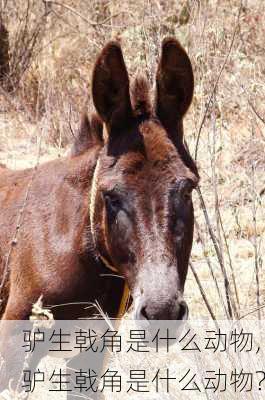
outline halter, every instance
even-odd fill
[[[92,180],[91,190],[90,203],[89,207],[90,211],[90,227],[94,244],[95,244],[95,232],[94,228],[95,214],[95,203],[98,184],[98,178],[100,163],[100,159],[98,158],[94,172]],[[126,312],[129,299],[130,296],[130,292],[127,284],[125,283],[122,297],[118,313],[117,318],[121,318],[124,314]],[[112,272],[119,273],[118,268],[113,265],[102,255],[98,251],[98,256],[106,267],[112,271]]]

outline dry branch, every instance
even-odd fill
[[[217,88],[221,77],[229,58],[233,47],[236,35],[239,25],[239,21],[243,5],[241,0],[240,3],[236,20],[235,27],[227,54],[223,63],[221,67],[218,75],[206,105],[205,111],[200,125],[196,141],[195,148],[195,160],[197,160],[199,143],[200,138],[202,130],[204,124],[211,104]]]

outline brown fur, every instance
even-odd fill
[[[2,17],[0,17],[0,84],[3,85],[4,83],[5,88],[9,89],[10,87],[10,82],[8,85],[8,81],[10,69],[9,60],[10,62],[9,49],[9,36],[8,31],[4,25],[2,21]]]
[[[97,145],[103,145],[103,126],[102,122],[96,114],[92,114],[91,121],[89,119],[88,115],[85,110],[82,115],[81,120],[80,127],[74,141],[71,151],[71,156],[74,157],[82,154],[89,149]]]
[[[149,83],[145,77],[141,75],[137,75],[135,79],[134,80],[131,90],[132,107],[134,112],[135,117],[143,117],[147,118],[151,115],[152,109],[151,101],[150,96],[150,90]]]

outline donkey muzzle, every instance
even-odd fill
[[[183,299],[179,300],[164,302],[153,302],[144,298],[139,298],[135,305],[134,316],[135,320],[182,320],[184,321],[188,319],[188,314],[189,312],[187,304]]]

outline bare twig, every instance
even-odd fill
[[[260,115],[260,114],[254,106],[252,102],[248,99],[248,103],[254,113],[259,120],[265,125],[265,118]]]
[[[255,177],[255,168],[254,161],[252,161],[251,168],[252,175],[251,178],[251,182],[253,198],[252,205],[252,217],[254,228],[254,236],[253,241],[254,239],[253,247],[254,245],[255,265],[256,289],[256,299],[258,312],[258,316],[259,320],[261,319],[260,306],[260,288],[259,267],[258,256],[257,235],[257,228],[256,219],[257,215],[256,204],[257,194],[256,196]],[[252,123],[252,138],[254,135],[253,120]]]
[[[261,121],[264,126],[265,124],[265,117],[261,116],[260,112],[258,111],[250,99],[250,96],[245,86],[239,81],[237,82],[239,86],[243,91],[246,96],[247,100],[247,102],[250,108],[256,117]],[[264,139],[265,137],[262,131],[261,134],[262,135]]]
[[[216,113],[215,111],[216,107],[214,107],[214,111],[212,112],[213,138],[213,142],[211,156],[211,166],[213,186],[214,190],[215,206],[215,211],[216,227],[218,238],[219,251],[222,262],[220,265],[222,265],[222,271],[226,270],[225,266],[221,231],[222,231],[221,222],[220,206],[219,202],[218,187],[218,183],[216,167],[216,140],[217,134],[216,117]],[[237,309],[234,303],[230,297],[230,293],[226,287],[226,295],[229,300],[228,307],[230,303],[233,307],[234,316],[238,317]],[[216,106],[216,94],[213,95],[213,102]],[[235,281],[233,281],[236,292],[237,293]],[[226,280],[226,274],[224,274],[224,280]]]
[[[210,220],[206,206],[204,200],[200,187],[197,187],[197,192],[199,196],[200,203],[203,211],[206,223],[208,230],[209,233],[214,246],[215,250],[224,278],[224,283],[225,287],[228,310],[230,318],[232,318],[233,313],[232,312],[231,302],[232,298],[232,294],[231,292],[229,280],[227,274],[223,261],[220,251],[217,239],[214,233]]]
[[[241,316],[240,316],[239,320],[243,319],[254,313],[258,312],[258,313],[265,308],[265,304],[261,304],[260,306],[256,308]]]
[[[202,246],[203,252],[203,254],[209,268],[211,276],[215,285],[217,292],[218,296],[223,307],[224,313],[228,319],[228,311],[225,304],[221,291],[219,287],[217,279],[215,275],[213,267],[209,258],[207,255],[206,249],[206,245],[200,231],[200,228],[196,218],[195,219],[195,225],[198,237],[199,240]]]
[[[229,262],[231,273],[233,285],[234,287],[237,304],[239,310],[240,312],[240,304],[237,286],[236,281],[235,273],[234,270],[232,260],[228,243],[225,233],[224,227],[221,214],[220,215],[220,211],[218,208],[219,219],[220,223],[220,227],[221,227],[225,244],[227,253],[228,255]]]
[[[197,283],[201,294],[207,308],[210,314],[212,319],[215,320],[216,320],[215,314],[214,313],[207,298],[207,297],[202,285],[201,284],[199,277],[192,262],[190,260],[189,264],[195,279]]]
[[[236,20],[235,29],[234,29],[230,45],[227,54],[223,63],[221,67],[212,91],[207,102],[205,110],[199,129],[196,141],[195,148],[195,160],[197,160],[199,142],[202,130],[204,124],[211,104],[222,74],[230,56],[234,43],[239,24],[239,21],[242,9],[242,0],[241,0]]]
[[[61,7],[66,9],[80,18],[87,23],[92,26],[97,26],[104,25],[112,19],[122,14],[123,12],[123,11],[111,16],[106,18],[102,21],[97,22],[89,20],[77,11],[77,10],[70,6],[53,0],[44,0],[42,1],[46,4],[49,4],[49,6],[53,5]]]
[[[32,15],[34,14],[32,11],[33,3],[28,0],[26,4],[26,9],[23,13],[21,9],[17,16],[18,22],[13,41],[12,47],[10,50],[10,59],[9,76],[8,76],[10,84],[13,90],[17,88],[23,75],[28,69],[32,63],[35,53],[40,42],[41,42],[42,34],[45,31],[48,14],[45,10],[34,22]]]

